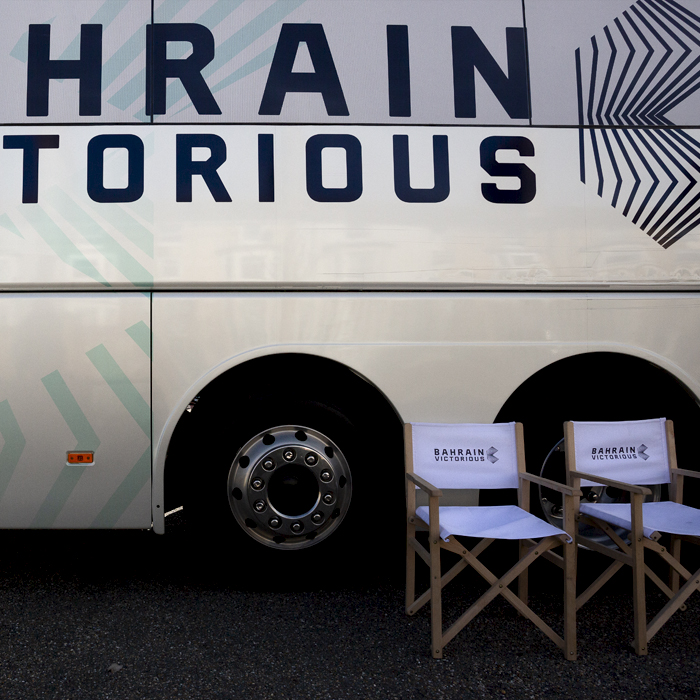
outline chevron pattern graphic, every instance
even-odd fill
[[[684,129],[674,128],[673,111],[700,88],[700,17],[675,0],[638,0],[598,34],[592,37],[589,45],[575,51],[579,118],[579,138],[581,181],[589,179],[597,184],[597,193],[664,248],[668,248],[700,225],[700,142]]]

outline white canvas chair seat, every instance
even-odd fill
[[[700,545],[700,510],[682,505],[684,477],[700,477],[700,473],[677,469],[673,423],[664,419],[649,420],[611,423],[565,423],[565,448],[568,482],[573,487],[596,485],[611,487],[629,494],[630,503],[580,503],[575,499],[576,518],[608,536],[616,548],[606,546],[577,531],[576,542],[613,559],[612,564],[575,600],[577,609],[588,602],[601,587],[627,564],[633,569],[634,647],[637,654],[647,655],[648,642],[677,610],[684,609],[685,602],[695,590],[700,590],[700,571],[693,574],[681,564],[681,539]],[[669,599],[660,612],[647,624],[645,582],[648,577]],[[670,573],[668,585],[645,563],[645,551],[653,551],[669,565]],[[644,498],[652,493],[645,485],[668,483],[671,501],[645,503]],[[667,548],[657,540],[664,535],[671,536]],[[620,536],[619,529],[628,530],[627,539]],[[680,578],[686,582],[680,587]]]
[[[516,506],[439,507],[440,538],[448,543],[450,535],[455,535],[476,538],[487,538],[511,540],[531,539],[535,540],[550,536],[559,537],[568,543],[572,539],[566,532]],[[429,509],[426,505],[416,508],[416,515],[429,526]]]
[[[525,469],[522,425],[513,423],[484,425],[406,424],[405,429],[407,508],[408,517],[407,534],[406,610],[410,616],[430,602],[432,650],[434,658],[442,658],[444,646],[495,598],[501,595],[562,649],[568,660],[576,659],[575,602],[575,579],[576,549],[571,536],[574,527],[572,495],[581,491],[527,473]],[[564,569],[564,615],[563,636],[559,635],[528,607],[528,567],[542,555]],[[442,626],[442,588],[469,566],[489,584],[489,588],[445,631]],[[518,492],[518,506],[439,506],[442,489],[516,488]],[[530,481],[556,489],[564,495],[564,530],[557,528],[529,513]],[[519,540],[519,559],[505,575],[497,577],[477,558],[496,539]],[[415,593],[416,553],[430,568],[430,588],[417,598]],[[443,549],[459,556],[459,562],[442,574],[440,553]],[[416,507],[417,488],[427,494],[429,505]],[[472,546],[459,542],[455,536],[478,538],[478,543]],[[416,538],[419,530],[428,531],[428,548]],[[514,593],[508,586],[517,579],[518,593]],[[551,550],[562,546],[561,556]]]
[[[672,501],[642,503],[643,529],[644,537],[656,540],[662,533],[700,537],[700,511],[694,508],[673,502]],[[631,518],[631,504],[581,504],[580,512],[599,519],[629,531],[632,527]]]

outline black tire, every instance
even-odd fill
[[[283,365],[262,364],[246,373],[236,372],[222,382],[202,392],[192,412],[184,415],[178,428],[181,460],[179,475],[185,514],[196,540],[199,556],[213,562],[227,562],[248,571],[254,570],[271,584],[312,586],[345,581],[357,571],[358,564],[374,566],[383,576],[395,571],[401,559],[400,543],[405,527],[401,425],[392,411],[374,396],[372,388],[357,375],[319,371],[319,364],[304,357]],[[344,518],[330,534],[299,550],[274,549],[259,542],[235,521],[226,485],[237,454],[250,439],[280,426],[306,428],[325,436],[341,451],[352,473],[352,498]],[[388,524],[398,535],[386,549],[371,543],[372,525],[383,530]]]

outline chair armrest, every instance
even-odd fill
[[[442,491],[424,479],[414,473],[406,473],[406,479],[412,482],[424,491],[425,491],[432,497],[442,497]]]
[[[636,494],[647,495],[651,495],[651,490],[645,487],[617,481],[578,471],[571,470],[569,474],[575,477],[584,479],[598,483],[602,485],[608,486]]]
[[[581,496],[583,495],[581,490],[542,477],[523,472],[519,474],[520,478],[521,478],[570,496]]]
[[[700,478],[700,472],[676,468],[671,468],[671,475],[685,476],[693,478]]]

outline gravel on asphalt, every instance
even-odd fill
[[[558,648],[505,602],[497,599],[445,648],[445,659],[435,661],[430,655],[430,614],[427,606],[411,619],[404,614],[401,558],[389,557],[391,564],[361,575],[361,558],[348,561],[345,570],[330,571],[322,565],[299,572],[273,562],[258,566],[256,561],[240,561],[223,543],[212,550],[193,546],[182,511],[169,519],[165,537],[139,531],[79,532],[6,531],[2,535],[0,642],[0,699],[5,700],[237,699],[448,698],[663,698],[667,700],[700,697],[700,595],[696,595],[650,642],[648,657],[636,657],[630,646],[632,631],[630,576],[621,574],[578,613],[578,662],[567,662]],[[532,606],[560,631],[560,571],[544,561],[534,575],[543,592],[533,594]],[[474,573],[444,589],[445,619],[454,619],[484,588]],[[578,564],[582,574],[593,577],[602,565],[592,553],[583,552]],[[664,603],[650,585],[648,606],[650,614]],[[496,564],[510,553],[505,549],[492,555]],[[402,544],[386,542],[382,548],[400,550]]]

